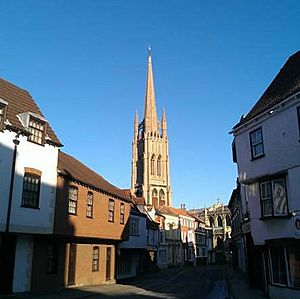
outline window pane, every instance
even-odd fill
[[[272,272],[273,271],[272,275],[273,279],[273,283],[277,283],[286,285],[287,283],[287,277],[285,259],[284,252],[284,248],[273,248],[269,250],[271,254]]]
[[[44,125],[38,121],[36,120],[31,119],[29,122],[29,127],[28,129],[31,134],[33,134],[28,137],[29,141],[30,140],[37,143],[42,144],[43,140],[44,132]]]
[[[262,143],[260,143],[258,144],[253,147],[254,151],[254,156],[262,155],[263,153],[263,147]]]
[[[22,207],[26,207],[33,208],[38,208],[39,204],[40,183],[40,177],[37,177],[39,176],[33,174],[25,173],[23,181]]]
[[[292,248],[288,249],[288,255],[290,274],[290,278],[292,286],[300,288],[300,248]]]
[[[263,216],[271,216],[273,215],[272,210],[272,201],[271,199],[269,200],[263,200],[262,203],[263,212]]]
[[[260,156],[264,154],[263,143],[262,134],[262,130],[263,129],[259,128],[258,129],[250,133],[250,139],[252,154],[252,158],[254,158]]]
[[[69,203],[68,210],[69,214],[76,214],[77,212],[77,195],[78,191],[76,187],[70,186],[69,189]]]
[[[272,187],[274,206],[274,210],[276,215],[287,215],[287,203],[285,185],[285,181],[282,179],[278,180],[273,180],[272,183]]]

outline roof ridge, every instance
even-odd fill
[[[25,92],[30,95],[31,98],[33,99],[29,91],[16,85],[13,83],[12,83],[9,81],[1,77],[0,76],[0,80],[1,80],[5,83],[12,86],[13,87]]]
[[[101,175],[94,170],[89,167],[79,160],[71,155],[66,153],[63,151],[59,150],[59,152],[65,155],[74,160],[80,164],[84,167],[91,171],[94,174],[99,177],[114,188],[118,189],[121,192],[124,190],[120,188],[111,183]]]

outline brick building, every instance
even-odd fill
[[[112,185],[96,173],[74,158],[60,151],[58,162],[57,194],[55,211],[54,234],[47,239],[37,239],[33,260],[34,270],[33,268],[32,290],[55,289],[66,286],[77,285],[91,285],[115,282],[115,257],[117,244],[127,237],[126,231],[130,210],[130,199],[125,196],[122,190]]]

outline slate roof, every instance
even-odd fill
[[[28,112],[32,112],[41,116],[44,117],[42,113],[32,97],[29,92],[16,86],[13,84],[1,78],[0,79],[0,98],[4,100],[4,101],[8,103],[7,107],[6,118],[11,125],[11,129],[16,130],[25,131],[25,129],[20,121],[17,116],[19,114]],[[54,145],[63,146],[52,129],[48,122],[47,127],[46,135],[50,138],[50,142],[56,144]]]
[[[113,185],[107,181],[101,176],[73,157],[59,150],[58,162],[58,166],[59,174],[64,176],[68,178],[79,182],[106,193],[124,200],[131,203],[131,199],[124,194],[123,190]]]
[[[300,51],[299,51],[289,57],[289,58],[277,75],[257,102],[246,116],[240,120],[240,122],[235,125],[234,129],[255,117],[261,113],[265,111],[278,104],[290,96],[300,91]]]

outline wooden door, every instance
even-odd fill
[[[107,247],[106,254],[106,281],[112,280],[111,279],[111,247]]]
[[[76,244],[70,244],[69,255],[69,260],[68,281],[68,285],[75,285],[75,281],[76,265]]]

